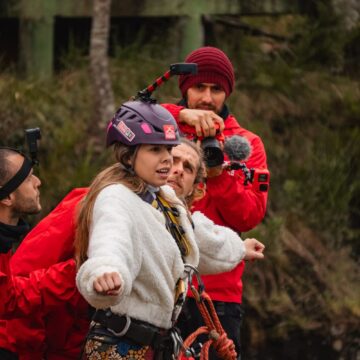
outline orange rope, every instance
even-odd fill
[[[197,305],[206,325],[199,328],[194,332],[188,336],[184,342],[184,348],[182,349],[178,358],[179,360],[184,359],[184,353],[185,349],[189,348],[200,334],[208,334],[209,340],[205,342],[201,350],[200,356],[200,360],[208,360],[209,356],[209,350],[210,346],[214,347],[219,357],[225,360],[237,360],[237,354],[235,350],[235,346],[232,340],[228,338],[226,333],[223,328],[216,313],[215,309],[210,297],[206,292],[202,292],[200,295],[193,285],[191,289],[194,295]]]

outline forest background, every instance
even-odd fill
[[[205,44],[222,48],[233,61],[236,73],[236,88],[229,100],[230,109],[242,126],[260,135],[266,147],[271,175],[271,183],[267,215],[262,224],[242,237],[254,236],[266,243],[266,261],[247,264],[244,278],[246,317],[243,329],[243,342],[246,359],[359,359],[360,335],[359,235],[360,223],[360,8],[352,1],[310,1],[311,5],[304,14],[273,17],[236,17],[205,20]],[[0,79],[0,145],[24,146],[24,128],[40,127],[43,135],[40,146],[38,173],[42,180],[42,212],[33,224],[46,215],[72,188],[87,186],[95,174],[113,160],[110,152],[104,149],[104,132],[99,131],[89,67],[89,41],[81,42],[74,33],[66,52],[56,59],[57,71],[51,81],[21,76],[16,67],[2,63]],[[117,107],[168,69],[169,64],[181,61],[171,40],[177,35],[165,36],[177,28],[166,24],[167,28],[152,32],[148,26],[139,26],[127,43],[120,44],[110,36],[110,77]],[[176,79],[172,79],[154,94],[159,102],[175,102],[180,99]]]

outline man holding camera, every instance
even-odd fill
[[[235,80],[233,66],[225,53],[215,47],[202,47],[189,54],[185,60],[186,63],[198,63],[198,73],[194,75],[180,75],[179,80],[179,87],[183,97],[179,104],[164,104],[163,106],[171,112],[177,121],[181,132],[190,139],[198,138],[215,137],[221,132],[226,138],[235,135],[243,136],[248,140],[251,146],[251,153],[246,162],[247,168],[267,169],[266,156],[264,147],[260,137],[240,126],[225,104],[226,100],[233,91]],[[244,177],[241,170],[228,171],[222,165],[209,168],[206,183],[206,196],[193,204],[192,211],[198,210],[202,212],[217,224],[229,227],[238,232],[248,231],[261,222],[265,214],[267,199],[267,191],[261,191],[250,183],[244,185]],[[241,279],[244,269],[244,261],[230,272],[214,275],[204,276],[205,289],[212,299],[221,322],[229,337],[234,341],[238,355],[240,352],[240,329],[243,313],[241,305],[242,299],[242,283]],[[196,318],[196,305],[194,299],[188,298],[186,310],[182,315],[181,328],[184,339],[190,333],[202,325],[201,319]],[[213,353],[210,359],[218,359]]]

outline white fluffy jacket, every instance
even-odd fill
[[[178,246],[165,226],[165,219],[162,213],[143,200],[125,186],[119,184],[108,186],[99,193],[94,205],[88,252],[88,260],[80,267],[76,279],[78,290],[94,308],[111,308],[114,313],[121,315],[126,314],[134,318],[145,321],[162,328],[170,328],[177,280],[184,275],[184,266]],[[207,274],[228,271],[235,267],[244,256],[244,244],[236,233],[229,229],[216,225],[198,211],[191,216],[195,225],[194,231],[184,208],[179,204],[180,222],[191,245],[191,251],[185,260],[190,264],[197,267],[201,273]],[[93,288],[94,279],[106,272],[119,272],[121,280],[121,293],[116,296],[106,296],[96,293]],[[162,188],[168,198],[179,203],[172,188],[166,186]]]

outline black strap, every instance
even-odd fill
[[[110,309],[106,310],[100,310],[97,310],[93,318],[94,322],[98,323],[113,333],[120,334],[124,332],[121,336],[143,346],[150,346],[155,349],[159,347],[167,333],[167,331],[156,327],[150,324],[124,316],[120,316],[113,313]],[[124,330],[128,327],[127,331]]]
[[[0,201],[8,196],[20,186],[22,182],[26,179],[30,172],[33,166],[33,162],[26,157],[24,157],[24,160],[22,165],[15,175],[6,183],[0,188]]]

